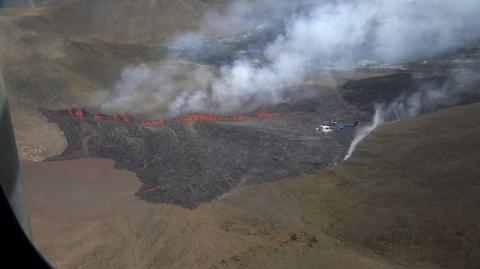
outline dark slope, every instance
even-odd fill
[[[383,125],[361,144],[351,158],[340,166],[309,178],[306,190],[302,198],[303,211],[305,220],[316,225],[321,225],[323,229],[336,236],[373,249],[382,254],[412,261],[427,259],[451,268],[480,268],[480,170],[478,166],[480,162],[480,103],[443,110],[413,119]]]
[[[423,94],[428,97],[427,91],[434,89],[445,89],[445,92],[453,92],[457,93],[451,102],[445,102],[445,107],[461,104],[470,104],[480,101],[480,82],[476,73],[480,68],[480,45],[469,45],[436,56],[432,58],[419,59],[405,65],[402,71],[387,76],[370,78],[358,80],[349,80],[343,85],[342,90],[344,98],[348,101],[356,104],[363,110],[373,112],[375,104],[389,104],[395,100],[400,96],[411,96],[417,94]],[[432,112],[433,108],[427,104],[423,104],[425,110],[421,113]]]

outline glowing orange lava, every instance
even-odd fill
[[[261,111],[251,114],[228,115],[204,114],[198,114],[198,113],[183,117],[174,118],[170,120],[161,119],[151,120],[135,119],[132,115],[126,114],[117,114],[109,115],[96,112],[88,112],[82,108],[73,108],[66,111],[70,116],[81,119],[88,118],[92,118],[97,121],[110,120],[128,123],[135,123],[144,126],[161,126],[166,124],[169,122],[178,122],[182,123],[203,122],[228,121],[235,121],[237,122],[258,119],[264,119],[283,115],[282,113]],[[300,114],[303,112],[291,112],[287,114],[294,115]]]

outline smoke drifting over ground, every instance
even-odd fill
[[[195,98],[204,98],[209,87],[209,82],[213,80],[213,71],[205,66],[193,66],[186,64],[177,64],[173,65],[167,64],[158,65],[152,64],[142,64],[124,69],[121,75],[121,80],[116,83],[112,91],[103,91],[97,94],[92,100],[98,103],[103,110],[110,111],[137,113],[153,112],[166,113],[173,111],[178,111],[177,106],[181,105],[186,106],[193,111],[204,109]]]
[[[289,97],[295,89],[295,85],[301,84],[312,69],[322,67],[332,67],[341,68],[360,60],[370,59],[387,63],[397,63],[417,58],[430,56],[448,49],[480,38],[480,2],[475,0],[447,1],[434,0],[416,1],[388,0],[372,0],[368,1],[342,1],[338,3],[323,2],[305,11],[292,14],[284,14],[286,26],[284,32],[262,49],[265,62],[259,65],[254,59],[240,58],[227,65],[221,67],[219,72],[215,72],[210,69],[199,67],[181,80],[177,79],[173,73],[178,72],[153,65],[142,65],[125,69],[120,80],[112,91],[104,92],[94,98],[95,103],[105,110],[120,110],[134,112],[164,112],[169,115],[175,115],[193,112],[209,112],[226,113],[240,110],[248,104],[249,108],[288,101]],[[202,33],[189,34],[179,38],[182,43],[194,36],[195,42],[201,42]],[[240,5],[244,14],[248,13],[248,6],[236,4],[231,13],[237,15]],[[204,20],[210,24],[214,23],[216,17],[224,19],[229,17],[215,15]],[[219,21],[219,26],[226,23]]]
[[[360,142],[385,121],[393,121],[413,117],[425,113],[431,112],[438,109],[455,105],[470,97],[468,95],[474,93],[479,93],[480,78],[477,77],[475,71],[467,70],[452,71],[450,78],[440,86],[425,85],[418,91],[411,94],[403,94],[397,98],[392,102],[388,104],[380,104],[375,106],[375,114],[372,123],[360,129],[352,142],[346,155],[345,160],[349,158]]]

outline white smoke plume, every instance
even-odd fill
[[[121,75],[121,80],[116,83],[112,91],[100,91],[92,100],[96,106],[100,106],[104,111],[112,111],[134,113],[139,114],[149,112],[168,113],[168,108],[175,110],[184,109],[182,110],[191,109],[191,112],[203,109],[200,105],[196,98],[203,98],[209,87],[209,81],[213,80],[213,73],[208,67],[192,65],[183,63],[177,63],[173,65],[167,63],[165,64],[143,64],[126,68]]]
[[[428,85],[424,85],[419,91],[408,94],[403,94],[390,103],[377,105],[375,107],[375,113],[372,123],[360,129],[357,133],[349,148],[344,160],[349,159],[360,142],[365,138],[385,121],[395,121],[417,116],[421,114],[430,112],[440,108],[452,106],[457,104],[468,98],[465,94],[473,93],[480,94],[480,78],[471,70],[462,69],[452,72],[450,77],[443,85],[439,87]]]
[[[351,156],[359,143],[363,140],[373,131],[380,125],[384,122],[383,111],[380,107],[376,107],[375,112],[372,123],[360,129],[351,143],[344,160],[346,160],[351,157]]]
[[[321,1],[307,11],[285,15],[286,30],[263,49],[264,65],[259,65],[250,59],[239,59],[220,68],[219,72],[190,71],[194,74],[186,76],[185,88],[171,85],[180,83],[178,79],[163,68],[143,65],[127,68],[113,90],[95,97],[96,103],[106,110],[124,110],[134,112],[163,112],[173,115],[196,111],[226,113],[242,109],[287,101],[297,85],[301,84],[312,69],[328,66],[340,68],[361,59],[371,59],[388,63],[396,63],[441,52],[466,42],[470,42],[480,38],[480,0],[462,0],[454,1],[432,0],[413,1],[409,0],[373,0],[353,1]],[[215,18],[208,18],[208,24],[215,24]],[[222,20],[218,24],[226,24]]]

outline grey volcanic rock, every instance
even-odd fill
[[[318,171],[343,159],[353,135],[352,130],[331,134],[318,134],[313,130],[331,116],[343,121],[350,121],[366,115],[338,97],[332,105],[336,105],[335,115],[327,105],[323,106],[321,101],[312,100],[312,105],[317,106],[318,112],[284,113],[275,117],[239,122],[226,121],[185,123],[171,121],[162,126],[146,127],[135,121],[130,123],[107,120],[97,121],[87,114],[86,118],[74,118],[64,111],[42,111],[50,121],[57,123],[63,131],[68,142],[68,147],[62,155],[50,158],[50,160],[91,157],[109,158],[115,160],[116,168],[134,171],[143,184],[136,194],[141,198],[151,202],[171,203],[187,207],[196,207],[202,202],[210,201],[229,191],[241,183],[252,183],[271,181]]]

